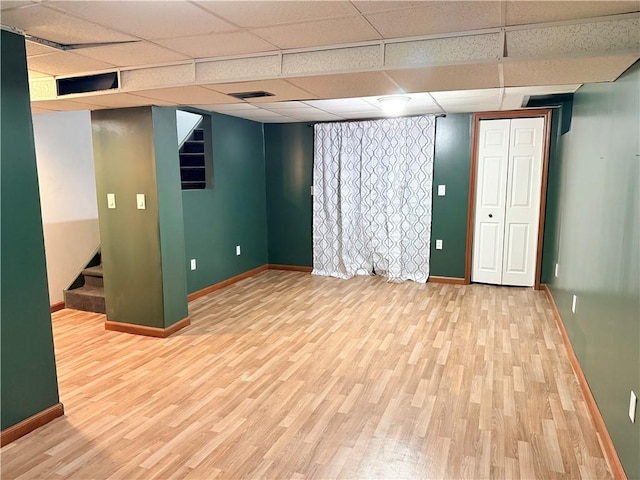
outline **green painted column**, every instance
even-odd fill
[[[37,174],[26,65],[24,37],[1,30],[1,70],[0,105],[1,141],[0,164],[1,190],[0,260],[1,264],[0,349],[1,428],[5,429],[59,402],[50,311]]]
[[[107,315],[109,321],[159,328],[163,329],[187,317],[186,266],[184,243],[184,233],[175,114],[174,108],[137,107],[92,112],[92,123],[95,165]],[[137,194],[145,195],[146,209],[138,209]],[[107,194],[115,195],[115,208],[108,208]]]

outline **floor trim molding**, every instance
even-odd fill
[[[293,271],[304,272],[309,273],[313,271],[313,267],[307,266],[288,265],[278,264],[268,264],[268,270],[276,270]]]
[[[614,479],[621,480],[627,480],[627,478],[603,418],[593,396],[572,345],[553,296],[547,284],[542,284],[541,288],[545,293],[551,305],[555,320],[565,346],[572,367],[575,374],[600,438],[601,445],[606,459]]]
[[[50,305],[50,312],[52,313],[56,312],[65,308],[65,304],[64,301],[63,301]]]
[[[64,407],[62,403],[58,402],[50,407],[37,413],[18,423],[1,431],[0,438],[0,447],[4,446],[31,432],[57,418],[64,415]]]
[[[187,299],[190,302],[215,291],[237,282],[255,275],[268,269],[268,265],[265,264],[237,275],[194,292],[188,295]]]
[[[448,284],[463,285],[467,284],[464,278],[449,277],[441,276],[429,276],[427,282],[434,283]]]
[[[179,330],[190,325],[190,318],[187,317],[165,328],[154,327],[143,325],[139,325],[127,323],[110,321],[108,319],[105,323],[105,330],[114,331],[158,338],[166,338]]]

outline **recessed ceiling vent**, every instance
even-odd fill
[[[263,91],[249,91],[251,92],[246,92],[230,93],[229,95],[236,98],[241,100],[248,99],[267,97],[274,96],[274,94],[269,92]]]
[[[117,72],[107,73],[87,76],[56,79],[58,96],[79,93],[83,93],[109,90],[118,88],[119,84]]]

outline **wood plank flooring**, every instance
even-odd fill
[[[104,315],[65,310],[52,314],[60,390],[67,415],[1,449],[1,478],[145,479],[194,478],[325,478],[472,478],[545,479],[610,478],[596,433],[544,294],[530,289],[384,282],[380,277],[360,277],[345,281],[295,272],[267,271],[190,303],[191,326],[166,339],[142,337],[104,330]]]

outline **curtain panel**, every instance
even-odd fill
[[[429,275],[429,265],[435,120],[435,116],[420,116],[367,121],[315,124],[314,133],[313,273],[347,279],[357,275],[384,275],[391,281],[411,280],[425,283]]]

